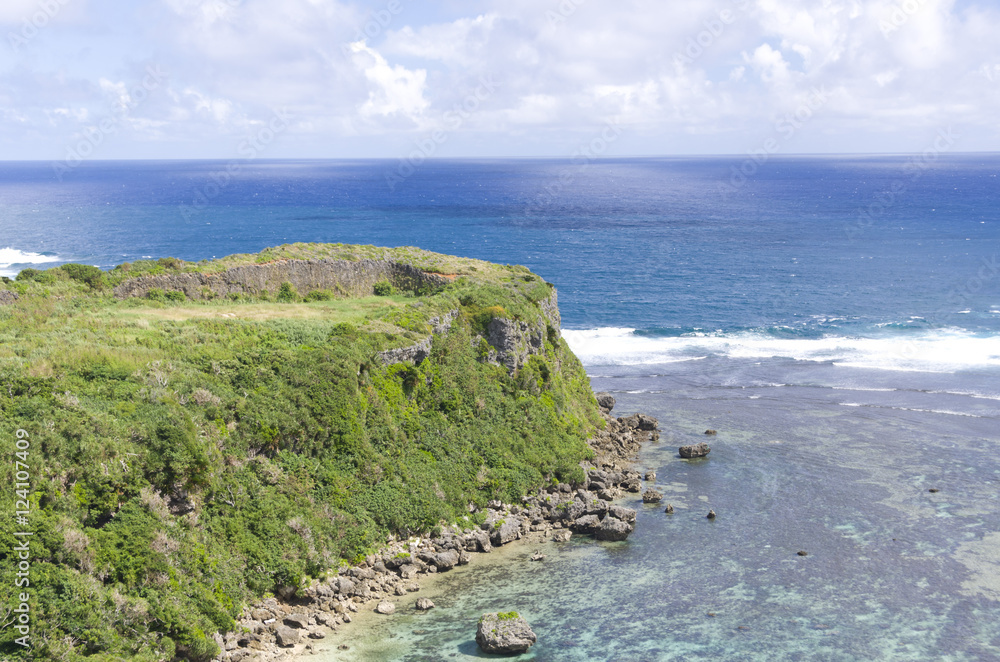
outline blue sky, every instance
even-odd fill
[[[953,151],[1000,151],[1000,10],[994,2],[921,0],[467,0],[354,2],[323,0],[4,0],[0,11],[0,159],[151,158],[236,158],[250,153],[265,158],[400,158],[417,153],[431,157],[568,156],[590,149],[606,156],[698,154],[919,152],[932,147],[942,131],[954,136]]]

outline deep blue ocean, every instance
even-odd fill
[[[481,611],[513,608],[528,616],[540,637],[528,660],[1000,660],[1000,155],[901,156],[772,158],[746,179],[746,158],[612,159],[585,163],[555,160],[427,161],[401,183],[389,180],[398,163],[386,161],[291,161],[230,164],[223,162],[87,162],[58,179],[49,163],[0,163],[0,274],[73,260],[105,267],[149,256],[198,260],[298,241],[403,245],[528,267],[558,286],[565,338],[585,363],[595,389],[614,392],[620,413],[643,411],[660,417],[664,440],[641,457],[677,511],[671,516],[641,502],[638,531],[624,544],[547,544],[545,563],[478,563],[441,578],[435,588],[438,608],[424,616],[403,613],[344,634],[352,649],[327,653],[330,661],[475,659],[474,624]],[[705,428],[718,429],[709,459],[690,463],[676,456],[677,445],[703,439]],[[703,518],[710,506],[720,515],[713,523]]]

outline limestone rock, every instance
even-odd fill
[[[634,525],[608,515],[601,523],[600,527],[596,529],[595,536],[598,540],[609,541],[622,541],[627,539],[634,529]]]
[[[642,498],[644,503],[659,503],[662,499],[663,496],[661,492],[653,489],[647,489],[643,494]]]
[[[616,404],[616,400],[611,394],[604,392],[595,394],[599,407],[605,411],[605,413],[610,413]]]
[[[558,530],[553,534],[552,539],[555,542],[566,542],[570,540],[572,536],[572,532],[564,529],[565,530]]]
[[[524,653],[537,641],[537,637],[526,621],[515,612],[505,614],[491,613],[484,614],[477,627],[476,642],[485,653],[508,654]]]
[[[298,629],[307,629],[309,624],[309,617],[305,614],[298,613],[287,615],[283,620],[285,625]]]
[[[301,638],[299,630],[284,626],[279,626],[275,631],[275,637],[278,645],[285,648],[289,648],[299,643]]]
[[[396,609],[395,605],[393,603],[386,601],[381,601],[377,606],[375,610],[377,613],[385,615],[390,615],[394,613]]]
[[[421,598],[416,601],[415,609],[422,611],[426,611],[431,609],[435,606],[433,602],[429,599],[425,598]]]
[[[697,444],[680,447],[678,451],[681,457],[687,459],[703,457],[707,456],[711,450],[708,444],[703,442]]]

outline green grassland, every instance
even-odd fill
[[[467,523],[468,503],[515,499],[549,480],[582,478],[579,463],[591,455],[584,440],[601,422],[585,371],[558,335],[550,332],[543,352],[514,374],[483,360],[482,331],[493,316],[536,319],[550,286],[524,268],[495,265],[411,249],[298,244],[196,265],[171,259],[123,265],[107,273],[80,264],[22,273],[18,280],[0,285],[19,294],[17,303],[0,307],[0,435],[5,453],[1,500],[14,511],[15,430],[28,432],[31,482],[31,654],[14,644],[15,630],[0,632],[1,659],[122,660],[208,659],[218,651],[210,634],[231,629],[241,608],[268,594],[293,592],[325,572],[381,546],[389,536],[427,532],[444,523]],[[207,273],[279,259],[394,259],[456,278],[433,292],[397,292],[357,299],[307,296],[288,290],[254,299],[187,301],[173,293],[151,292],[151,298],[117,300],[110,288],[135,275],[198,271]],[[378,352],[410,345],[431,333],[430,319],[456,308],[460,313],[449,333],[434,336],[432,352],[421,364],[383,365]],[[15,595],[15,520],[0,518],[0,603],[13,606]]]

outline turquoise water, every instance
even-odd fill
[[[673,516],[631,499],[640,512],[636,532],[625,543],[600,543],[580,537],[567,544],[528,544],[505,552],[503,560],[480,555],[469,568],[437,579],[429,592],[438,607],[425,616],[403,608],[393,618],[365,619],[345,628],[335,641],[348,643],[352,650],[327,653],[318,659],[362,662],[481,659],[474,643],[475,622],[483,611],[517,610],[530,621],[540,642],[521,659],[543,661],[623,660],[1000,660],[1000,465],[994,452],[996,439],[983,436],[975,418],[942,415],[936,427],[897,411],[875,409],[860,419],[857,408],[805,404],[793,393],[780,399],[683,399],[679,394],[619,394],[619,412],[641,410],[659,416],[664,440],[643,450],[638,466],[657,469],[656,485],[675,508]],[[701,438],[706,426],[720,430],[708,459],[687,462],[676,456],[677,445]],[[526,561],[536,548],[548,555],[540,564]],[[601,389],[616,380],[597,378],[594,385]],[[719,514],[713,522],[704,517],[710,507]]]

